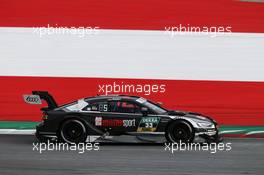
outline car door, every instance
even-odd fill
[[[136,132],[142,117],[141,108],[140,106],[132,101],[126,100],[108,100],[108,104],[104,106],[105,110],[106,111],[102,111],[102,125],[103,129],[113,135],[118,135],[123,134],[129,132]]]

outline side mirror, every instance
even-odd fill
[[[157,102],[158,107],[159,106],[163,106],[163,103],[161,102]]]
[[[144,107],[143,108],[142,106],[141,111],[143,115],[143,116],[147,116],[148,114],[148,108]]]

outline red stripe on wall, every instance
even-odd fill
[[[180,24],[195,26],[231,26],[233,32],[264,32],[264,3],[248,2],[244,2],[233,0],[220,0],[216,1],[208,0],[174,0],[132,0],[117,0],[113,1],[107,0],[77,0],[73,1],[53,0],[38,1],[32,0],[1,0],[0,7],[0,26],[5,27],[20,27],[43,26],[47,26],[47,24],[63,26],[97,26],[106,29],[121,29],[164,30],[164,26],[176,26]]]
[[[52,93],[59,104],[66,103],[81,98],[89,96],[93,96],[97,94],[99,89],[98,85],[118,83],[116,84],[145,84],[156,85],[166,84],[166,91],[163,93],[152,93],[149,95],[145,95],[142,93],[128,93],[135,95],[142,96],[157,102],[158,101],[163,102],[165,107],[172,109],[193,111],[202,113],[211,116],[221,124],[228,125],[243,125],[250,126],[254,125],[259,126],[264,125],[264,110],[263,106],[264,92],[264,82],[238,82],[216,81],[194,81],[172,80],[164,80],[122,79],[90,78],[69,78],[27,77],[1,77],[0,78],[1,87],[0,90],[0,101],[1,111],[0,120],[36,121],[40,121],[40,105],[31,105],[23,103],[22,94],[30,94],[32,90],[46,90]]]

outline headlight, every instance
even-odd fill
[[[202,120],[204,120],[208,118],[198,115],[196,117]]]
[[[212,123],[204,122],[201,122],[197,123],[198,126],[204,128],[214,128],[214,124]]]

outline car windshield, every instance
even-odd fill
[[[143,98],[139,98],[138,100],[137,98],[137,101],[145,106],[150,109],[154,111],[158,114],[163,114],[167,113],[167,110],[161,107],[153,102],[150,101]]]

